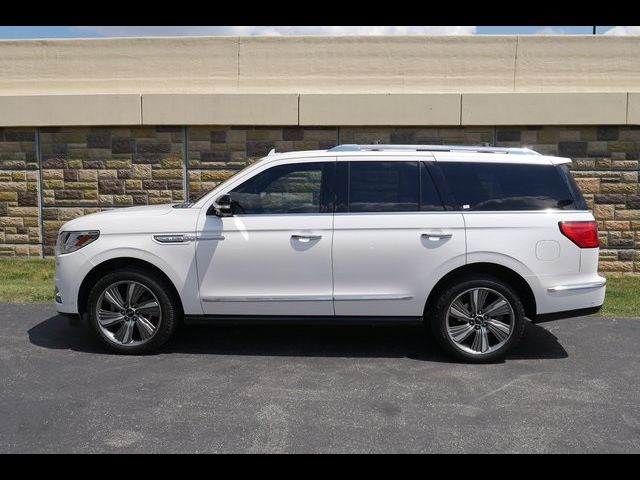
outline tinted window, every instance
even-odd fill
[[[234,214],[274,214],[297,213],[320,213],[329,197],[323,185],[333,187],[328,180],[330,171],[334,168],[334,162],[319,162],[313,163],[290,164],[277,166],[268,169],[251,178],[230,192]]]
[[[557,167],[560,171],[565,179],[572,193],[576,203],[576,208],[582,210],[587,210],[588,207],[584,198],[567,164],[562,164]]]
[[[437,164],[444,174],[448,185],[459,207],[464,210],[530,210],[553,209],[575,209],[574,200],[567,182],[558,168],[548,165],[480,163],[458,162],[441,162]]]
[[[424,163],[420,163],[420,181],[421,199],[420,210],[425,211],[437,211],[444,210],[444,207],[432,178],[428,169]]]
[[[349,200],[349,212],[384,212],[419,211],[419,177],[418,162],[377,162],[350,162],[349,171],[349,186],[348,190]]]

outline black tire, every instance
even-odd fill
[[[456,278],[445,287],[432,310],[428,312],[425,321],[430,323],[431,329],[438,343],[446,353],[455,359],[470,363],[489,363],[502,360],[510,350],[520,342],[525,328],[525,314],[523,305],[516,291],[507,284],[504,280],[490,275],[475,274]],[[503,296],[509,304],[513,312],[513,326],[509,337],[503,344],[494,350],[486,353],[470,353],[464,350],[452,340],[447,332],[447,325],[449,308],[458,296],[471,289],[480,288],[492,289]]]
[[[152,353],[156,351],[172,337],[182,318],[182,310],[178,299],[174,298],[173,289],[165,280],[142,269],[134,268],[127,268],[108,273],[97,281],[89,294],[87,306],[87,317],[92,329],[109,349],[120,354],[130,354],[135,355]],[[156,327],[156,331],[150,339],[144,343],[135,345],[126,345],[116,342],[105,334],[99,324],[97,316],[97,304],[104,291],[110,286],[118,282],[128,282],[126,281],[138,283],[147,288],[157,299],[161,313],[161,317]]]

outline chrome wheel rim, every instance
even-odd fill
[[[162,311],[158,300],[151,290],[139,282],[131,281],[122,281],[111,284],[104,289],[98,300],[96,308],[96,316],[99,328],[102,333],[109,341],[118,345],[129,346],[141,345],[148,342],[155,336],[162,320]]]
[[[447,334],[454,345],[464,352],[474,355],[484,355],[492,352],[503,346],[510,338],[514,329],[515,315],[512,307],[508,300],[501,294],[493,289],[480,287],[467,290],[456,297],[451,304],[447,312]]]

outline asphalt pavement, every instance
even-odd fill
[[[584,317],[527,326],[522,344],[503,362],[490,365],[465,365],[448,360],[422,328],[413,326],[201,326],[183,327],[160,354],[145,356],[121,356],[108,353],[86,326],[73,327],[48,304],[0,304],[0,452],[374,452],[521,452],[525,453],[562,452],[640,452],[640,319],[608,319]]]

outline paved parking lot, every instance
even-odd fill
[[[162,355],[127,357],[108,354],[85,327],[72,327],[48,305],[0,305],[0,452],[640,452],[640,320],[581,318],[528,326],[522,345],[502,364],[473,366],[454,363],[443,357],[421,327],[362,327],[224,326],[183,328]]]

